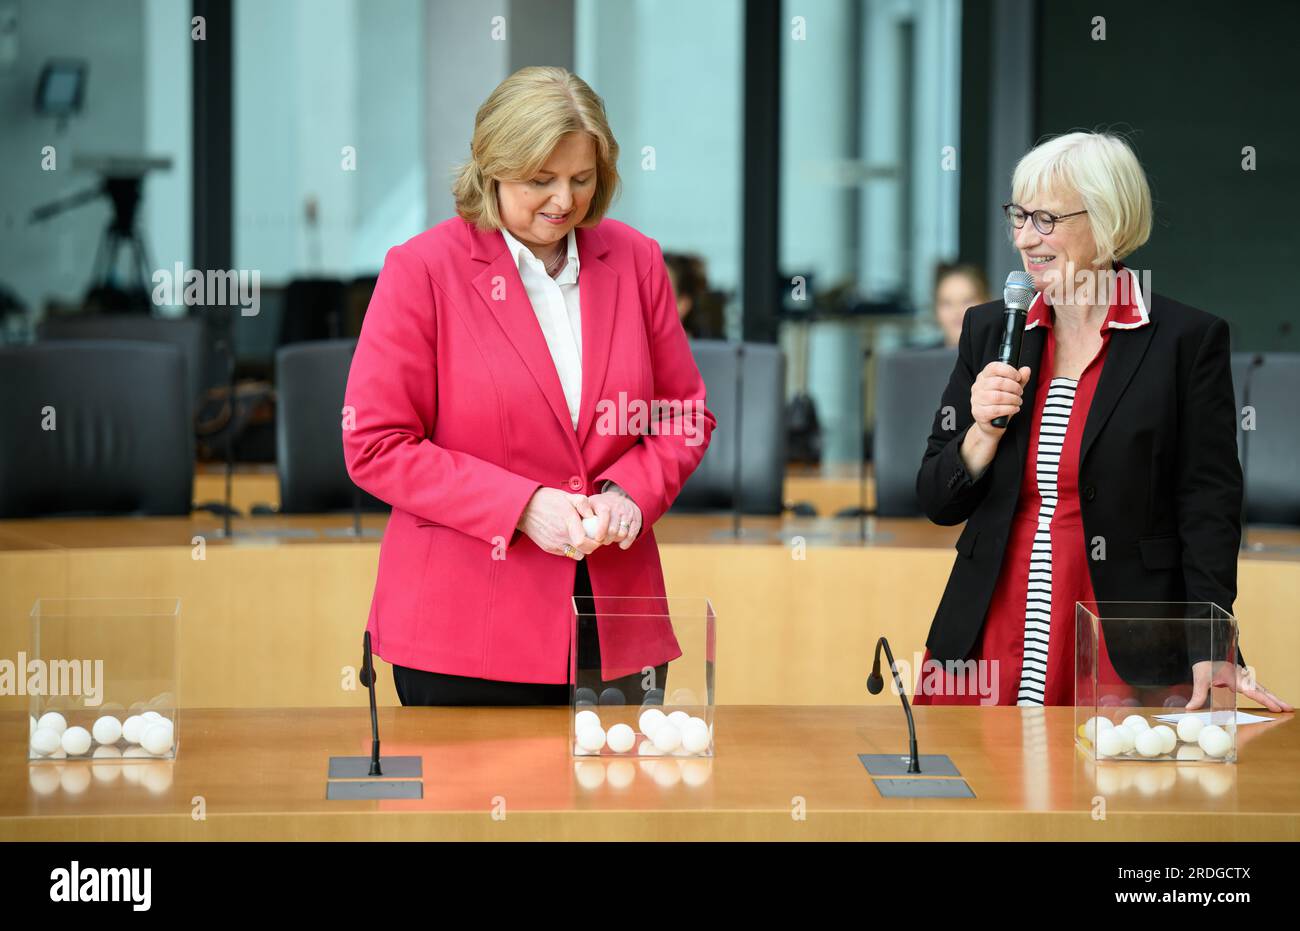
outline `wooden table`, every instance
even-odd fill
[[[369,717],[365,708],[311,709],[183,710],[177,761],[117,764],[25,762],[25,716],[6,713],[0,721],[0,840],[729,840],[1300,840],[1300,730],[1292,716],[1240,729],[1239,764],[1091,763],[1072,746],[1072,708],[916,708],[921,753],[948,753],[977,796],[972,799],[883,799],[856,755],[905,752],[907,730],[900,707],[718,706],[715,719],[716,754],[713,759],[575,760],[568,755],[567,709],[385,708],[379,714],[384,753],[420,755],[424,766],[423,800],[339,802],[325,800],[328,757],[369,753]]]

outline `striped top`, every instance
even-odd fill
[[[1030,559],[1024,626],[1024,648],[1017,704],[1023,706],[1043,705],[1048,665],[1048,652],[1051,629],[1052,587],[1052,550],[1051,525],[1058,500],[1058,477],[1061,454],[1078,384],[1074,379],[1055,377],[1050,383],[1041,415],[1036,463],[1036,482],[1041,501]]]

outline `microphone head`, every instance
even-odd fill
[[[363,633],[363,657],[358,679],[363,686],[369,688],[375,680],[371,646],[371,638],[368,630]]]
[[[1004,302],[1007,308],[1019,311],[1027,311],[1035,296],[1035,289],[1033,277],[1024,271],[1013,271],[1008,274],[1004,287]]]
[[[867,679],[866,683],[869,693],[875,695],[880,694],[884,686],[883,677],[877,672],[873,672]]]

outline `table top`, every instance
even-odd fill
[[[857,754],[906,753],[907,729],[901,707],[717,706],[714,758],[574,759],[569,753],[567,708],[381,708],[379,716],[384,755],[419,755],[424,763],[422,800],[326,801],[327,765],[331,755],[369,755],[369,722],[366,708],[253,710],[185,709],[180,713],[178,759],[130,763],[26,762],[23,714],[6,713],[0,720],[0,840],[35,839],[843,839],[1300,840],[1300,730],[1289,715],[1239,729],[1239,763],[1091,762],[1073,746],[1073,708],[914,708],[921,754],[948,754],[976,796],[970,799],[887,799],[877,790]]]

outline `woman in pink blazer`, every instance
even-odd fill
[[[478,111],[469,159],[454,186],[458,215],[389,250],[362,327],[346,390],[343,439],[347,468],[354,483],[394,507],[382,544],[368,626],[375,652],[391,664],[403,704],[560,704],[569,701],[571,596],[664,596],[664,583],[653,527],[701,460],[715,424],[679,318],[658,242],[604,215],[618,187],[617,150],[600,98],[580,79],[561,68],[524,68],[498,86]],[[580,635],[580,667],[601,673],[585,686],[621,688],[629,701],[646,699],[646,685],[663,687],[667,662],[682,654],[668,623],[620,624],[601,617]],[[595,518],[590,536],[582,518]]]

